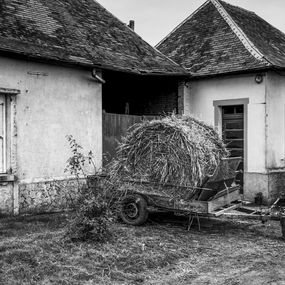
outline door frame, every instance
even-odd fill
[[[249,98],[242,98],[238,99],[220,100],[217,100],[213,101],[214,111],[214,124],[220,135],[222,136],[222,107],[226,106],[239,105],[243,105],[244,107],[244,159],[244,172],[248,172],[248,110]]]

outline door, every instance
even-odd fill
[[[222,106],[222,124],[223,138],[225,142],[230,153],[230,157],[240,157],[244,158],[244,105],[235,105],[231,106]],[[243,187],[243,173],[237,174],[237,182]],[[244,170],[244,164],[245,163],[241,162],[238,169],[242,171]]]

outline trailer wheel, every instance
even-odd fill
[[[144,197],[140,195],[136,194],[131,194],[133,195],[126,195],[121,202],[120,216],[123,221],[127,224],[134,225],[134,226],[141,225],[145,223],[148,217],[147,203]]]
[[[285,241],[285,216],[281,216],[280,220],[282,235],[282,237]]]

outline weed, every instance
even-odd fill
[[[66,136],[70,145],[72,156],[67,161],[66,171],[68,171],[77,178],[80,195],[78,199],[78,204],[76,208],[76,215],[69,220],[66,230],[65,238],[75,242],[84,241],[104,242],[110,239],[111,235],[109,228],[112,221],[112,214],[106,188],[100,178],[99,171],[96,169],[93,157],[93,154],[90,150],[87,155],[84,155],[82,146],[71,136]],[[85,172],[85,168],[86,162],[93,167],[93,176],[87,176]],[[79,181],[83,178],[86,182],[92,180],[93,183],[86,183],[83,188]]]

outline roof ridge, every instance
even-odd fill
[[[177,26],[169,33],[158,43],[155,45],[155,49],[156,48],[160,45],[168,38],[178,29],[189,20],[202,9],[209,3],[210,3],[210,0],[208,0],[205,2],[197,9],[191,14],[183,21]]]
[[[131,32],[135,33],[136,35],[140,37],[136,32],[132,29],[118,17],[116,16],[110,11],[106,8],[100,3],[96,0],[93,0],[93,2],[94,2],[108,13],[119,22],[124,26],[128,28]]]
[[[220,0],[210,0],[210,1],[215,7],[223,19],[224,19],[231,29],[239,39],[244,46],[250,53],[253,56],[257,59],[264,62],[267,65],[273,64],[268,60],[267,60],[263,53],[259,50],[247,36],[244,32],[233,19],[219,1]]]
[[[153,46],[146,41],[132,29],[116,16],[111,12],[108,10],[96,0],[92,0],[95,2],[108,13],[112,15],[114,18],[126,27],[133,33],[138,37],[146,44],[157,52],[161,55],[167,60],[171,62],[182,69],[184,69],[184,68],[174,61],[164,54],[160,52],[157,48]],[[186,71],[185,69],[185,73],[186,75]],[[140,73],[142,72],[140,71],[139,71]]]
[[[244,8],[236,5],[233,5],[231,2],[231,4],[225,1],[221,0],[219,0],[220,3],[224,3],[231,6],[239,9],[245,11],[243,12],[247,12],[252,13],[256,15],[256,13],[255,12]]]
[[[264,19],[259,15],[255,12],[244,8],[239,6],[234,5],[221,0],[219,0],[219,2],[226,3],[228,5],[248,13],[252,13],[253,14],[264,22],[265,22],[269,25],[276,30],[277,30],[285,36],[285,32],[284,32],[278,28],[272,25],[271,23]]]

